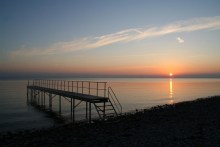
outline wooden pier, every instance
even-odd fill
[[[63,98],[70,102],[71,117],[74,123],[75,119],[75,110],[77,106],[83,102],[85,102],[86,110],[86,120],[91,124],[92,118],[91,104],[92,106],[93,104],[95,108],[100,120],[106,120],[109,118],[116,117],[122,113],[122,107],[116,95],[110,86],[107,87],[107,82],[103,82],[81,81],[75,81],[53,80],[42,80],[38,79],[36,80],[28,81],[27,90],[27,99],[29,103],[34,103],[40,106],[46,107],[46,99],[48,98],[48,106],[51,111],[52,109],[53,99],[58,96],[59,100],[59,113],[61,116],[61,99]],[[76,100],[80,101],[76,104],[75,102]]]

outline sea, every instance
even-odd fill
[[[193,100],[199,98],[203,98],[213,96],[220,95],[220,78],[64,78],[61,80],[72,81],[92,81],[107,82],[108,86],[111,86],[118,98],[121,104],[123,109],[123,113],[128,113],[137,111],[143,109],[148,108],[159,105],[168,104],[172,104],[184,101],[188,101]],[[27,88],[28,80],[0,80],[0,133],[11,131],[17,131],[35,129],[48,128],[53,126],[60,125],[60,122],[53,118],[50,113],[46,113],[37,107],[29,104],[27,97]],[[70,104],[68,100],[62,98],[61,111],[61,115],[64,119],[63,123],[67,123],[71,121],[70,115]],[[85,103],[82,102],[76,107],[75,112],[76,121],[81,121],[85,119]],[[58,97],[53,97],[53,106],[52,110],[56,113],[58,110]],[[94,113],[95,113],[94,108],[92,108]],[[92,116],[96,118],[96,115]]]

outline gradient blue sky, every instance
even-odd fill
[[[220,36],[220,0],[214,0],[156,0],[61,0],[0,0],[0,73],[58,73],[77,74],[112,75],[137,75],[141,76],[156,75],[167,75],[171,72],[175,75],[185,75],[220,74],[220,44],[219,40]]]

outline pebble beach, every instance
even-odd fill
[[[127,146],[200,146],[218,146],[220,143],[220,96],[212,96],[214,97],[202,98],[191,101],[176,103],[177,104],[156,106],[148,109],[138,110],[134,113],[127,113],[117,118],[104,122],[95,122],[91,124],[83,123],[69,124],[45,129],[23,130],[25,131],[1,133],[0,138],[1,146]]]

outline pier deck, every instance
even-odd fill
[[[105,97],[97,96],[86,94],[79,93],[66,91],[62,90],[60,90],[48,88],[36,86],[27,86],[28,89],[38,90],[43,92],[52,93],[56,95],[63,96],[61,97],[66,97],[75,99],[87,102],[97,103],[98,102],[107,102],[109,98]]]

